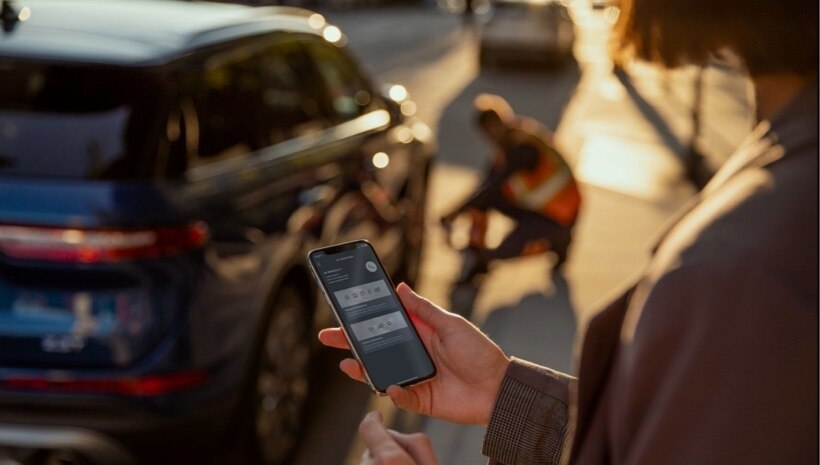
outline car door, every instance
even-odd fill
[[[335,137],[329,129],[334,125],[322,93],[317,92],[313,68],[297,34],[276,33],[232,43],[217,50],[207,50],[179,66],[180,90],[177,109],[169,117],[168,130],[171,148],[167,161],[168,171],[181,176],[175,197],[209,227],[211,239],[204,252],[206,268],[193,298],[190,322],[194,325],[192,346],[195,353],[211,362],[223,359],[248,344],[261,316],[265,302],[283,275],[302,264],[312,222],[304,220],[303,209],[344,184],[333,150]]]
[[[377,226],[376,230],[366,230],[367,223],[356,222],[356,226],[342,232],[337,239],[350,240],[364,237],[369,239],[380,254],[388,270],[395,272],[400,266],[408,237],[408,213],[411,206],[407,202],[408,185],[411,181],[411,169],[419,147],[400,113],[388,111],[389,105],[342,47],[317,39],[305,40],[305,44],[324,86],[336,125],[340,127],[381,115],[389,116],[389,124],[369,134],[357,134],[352,137],[365,136],[350,159],[351,169],[359,171],[356,181],[358,191],[352,191],[345,201],[336,206],[338,212],[356,204],[358,211],[352,212],[354,217],[367,211]]]

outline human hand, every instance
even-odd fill
[[[448,246],[453,247],[452,236],[452,224],[456,216],[456,212],[450,213],[452,214],[442,216],[439,221],[443,231],[445,241]]]
[[[397,288],[398,295],[411,317],[422,341],[430,354],[437,368],[437,375],[430,381],[406,388],[391,385],[386,391],[396,405],[407,410],[459,423],[488,425],[494,402],[510,360],[501,349],[471,323],[459,316],[445,311],[413,292],[406,284],[402,283]],[[318,337],[324,345],[345,349],[350,349],[340,327],[321,330]],[[365,383],[361,366],[355,359],[347,358],[340,363],[341,370],[350,377]]]
[[[360,434],[368,448],[363,455],[359,465],[438,465],[428,437],[422,433],[404,434],[388,429],[383,425],[381,415],[377,412],[371,412],[364,418],[359,427]]]

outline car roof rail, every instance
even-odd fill
[[[308,18],[317,13],[313,11],[301,7],[278,5],[273,6],[256,7],[252,10],[255,17],[259,13],[271,15],[284,15]]]
[[[295,26],[298,30],[315,34],[320,34],[322,29],[327,23],[323,15],[319,13],[298,7],[288,6],[262,6],[251,8],[245,16],[247,23],[253,23],[274,20],[280,25],[287,24],[291,27]],[[214,29],[202,31],[189,38],[189,46],[193,45],[198,46],[208,42],[208,38],[223,31],[230,30],[234,28],[246,26],[248,24],[233,24]]]

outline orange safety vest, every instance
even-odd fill
[[[535,147],[539,154],[539,162],[534,169],[514,172],[502,183],[502,190],[506,198],[516,205],[542,214],[565,226],[573,225],[580,207],[581,197],[575,180],[566,162],[538,133],[522,128],[522,124],[511,129],[510,138],[516,144],[526,144]]]

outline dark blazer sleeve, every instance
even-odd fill
[[[569,395],[570,389],[575,380],[573,377],[518,359],[513,359],[502,383],[491,417],[484,440],[482,453],[490,458],[490,464],[517,465],[540,464],[556,464],[560,463],[570,422]]]

